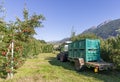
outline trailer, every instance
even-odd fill
[[[57,55],[57,59],[58,59],[62,62],[64,62],[68,60],[75,63],[75,68],[77,71],[81,71],[84,70],[85,67],[92,68],[94,68],[94,72],[98,72],[99,71],[113,69],[113,67],[114,67],[112,63],[108,63],[102,60],[100,56],[100,40],[98,39],[93,39],[95,40],[91,39],[83,39],[85,40],[81,40],[67,43],[64,45],[64,49],[62,50],[66,50],[61,52]]]

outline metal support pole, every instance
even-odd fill
[[[11,51],[11,69],[10,73],[7,74],[7,79],[12,79],[13,77],[13,65],[14,61],[13,63],[14,51],[14,42],[12,41],[11,45],[10,43]]]
[[[11,78],[13,78],[13,65],[14,61],[13,63],[14,51],[14,42],[12,40],[12,46],[11,59]]]

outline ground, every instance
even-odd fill
[[[17,70],[17,73],[15,73],[13,79],[6,80],[2,79],[0,81],[3,82],[120,82],[120,73],[115,71],[110,71],[108,72],[106,71],[98,73],[94,73],[93,70],[89,69],[84,70],[86,71],[80,72],[75,71],[74,64],[75,63],[67,62],[61,62],[56,59],[56,54],[50,53],[42,53],[38,55],[38,57],[30,59],[27,59],[27,60],[23,66]]]

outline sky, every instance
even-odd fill
[[[74,28],[73,30],[78,34],[82,33],[85,30],[93,26],[96,26],[103,22],[107,20],[112,20],[120,18],[120,0],[0,0],[0,1],[4,1],[4,6],[6,10],[6,15],[5,20],[8,21],[14,21],[15,19],[15,17],[23,18],[23,14],[22,12],[26,2],[26,6],[29,11],[30,15],[35,14],[33,13],[39,14],[43,14],[46,19],[43,23],[44,27],[35,29],[37,34],[37,35],[33,36],[37,39],[41,39],[47,41],[53,41],[60,40],[67,37],[70,37],[71,35],[72,28]]]

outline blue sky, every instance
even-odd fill
[[[43,14],[46,18],[47,19],[43,22],[44,26],[43,28],[36,29],[37,35],[34,36],[38,39],[42,39],[46,41],[60,40],[66,37],[70,37],[72,28],[73,26],[76,33],[77,34],[78,34],[89,28],[93,26],[96,26],[106,20],[112,20],[120,18],[120,0],[4,0],[4,6],[6,9],[6,20],[9,21],[13,20],[14,21],[16,16],[20,18],[23,18],[22,13],[24,6],[25,1],[28,9],[30,13],[31,14],[35,12],[38,14]]]

